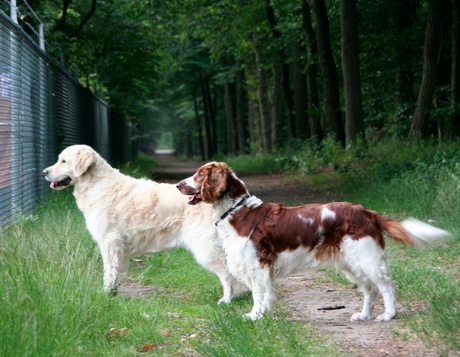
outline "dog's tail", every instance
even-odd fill
[[[379,214],[378,217],[378,224],[382,230],[386,232],[396,241],[409,245],[417,247],[421,247],[425,245],[434,243],[434,242],[450,238],[451,234],[448,232],[413,218],[409,218],[399,223]]]

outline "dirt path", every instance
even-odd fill
[[[404,327],[398,318],[388,323],[377,323],[373,321],[361,322],[350,322],[351,315],[362,307],[362,294],[349,286],[345,287],[336,284],[322,272],[310,272],[294,275],[279,281],[280,303],[286,307],[288,319],[301,323],[313,323],[332,341],[337,345],[341,353],[349,353],[355,356],[415,356],[419,357],[438,356],[447,356],[439,353],[437,349],[424,346],[423,342],[414,334]],[[239,177],[243,179],[250,192],[267,202],[277,202],[285,204],[293,204],[323,202],[332,201],[336,198],[326,189],[319,190],[312,187],[304,180],[291,175],[250,175],[243,173],[238,173]],[[160,182],[176,183],[180,180],[193,174],[201,164],[183,161],[171,155],[155,155],[155,159],[160,163],[154,178]],[[411,312],[398,302],[397,306],[400,316]],[[335,310],[318,310],[318,308],[342,305],[346,308]],[[383,313],[383,303],[376,304],[375,314]]]

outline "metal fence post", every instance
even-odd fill
[[[42,23],[40,23],[39,28],[39,45],[41,50],[45,51],[45,47],[44,30],[44,24]]]
[[[13,21],[17,24],[18,24],[17,13],[17,11],[16,0],[10,0],[10,16]]]

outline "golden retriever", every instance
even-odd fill
[[[113,168],[91,147],[84,145],[75,145],[67,148],[60,154],[56,164],[47,168],[43,172],[52,189],[61,190],[74,185],[73,193],[79,208],[84,214],[86,225],[93,239],[98,245],[103,258],[104,272],[103,284],[105,291],[116,294],[118,285],[123,282],[128,273],[128,256],[158,252],[178,248],[184,248],[192,252],[197,262],[217,275],[223,286],[224,293],[219,302],[229,303],[233,296],[247,290],[244,286],[233,279],[226,266],[224,250],[216,238],[216,228],[211,219],[212,213],[210,204],[199,208],[188,204],[187,197],[178,192],[174,185],[158,183],[147,179],[136,179],[125,175]]]

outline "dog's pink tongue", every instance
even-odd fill
[[[53,182],[50,184],[50,188],[54,188],[55,186],[55,182]]]
[[[193,196],[189,196],[188,200],[189,200],[190,203],[192,201],[196,198],[197,194],[195,194],[191,195]]]

